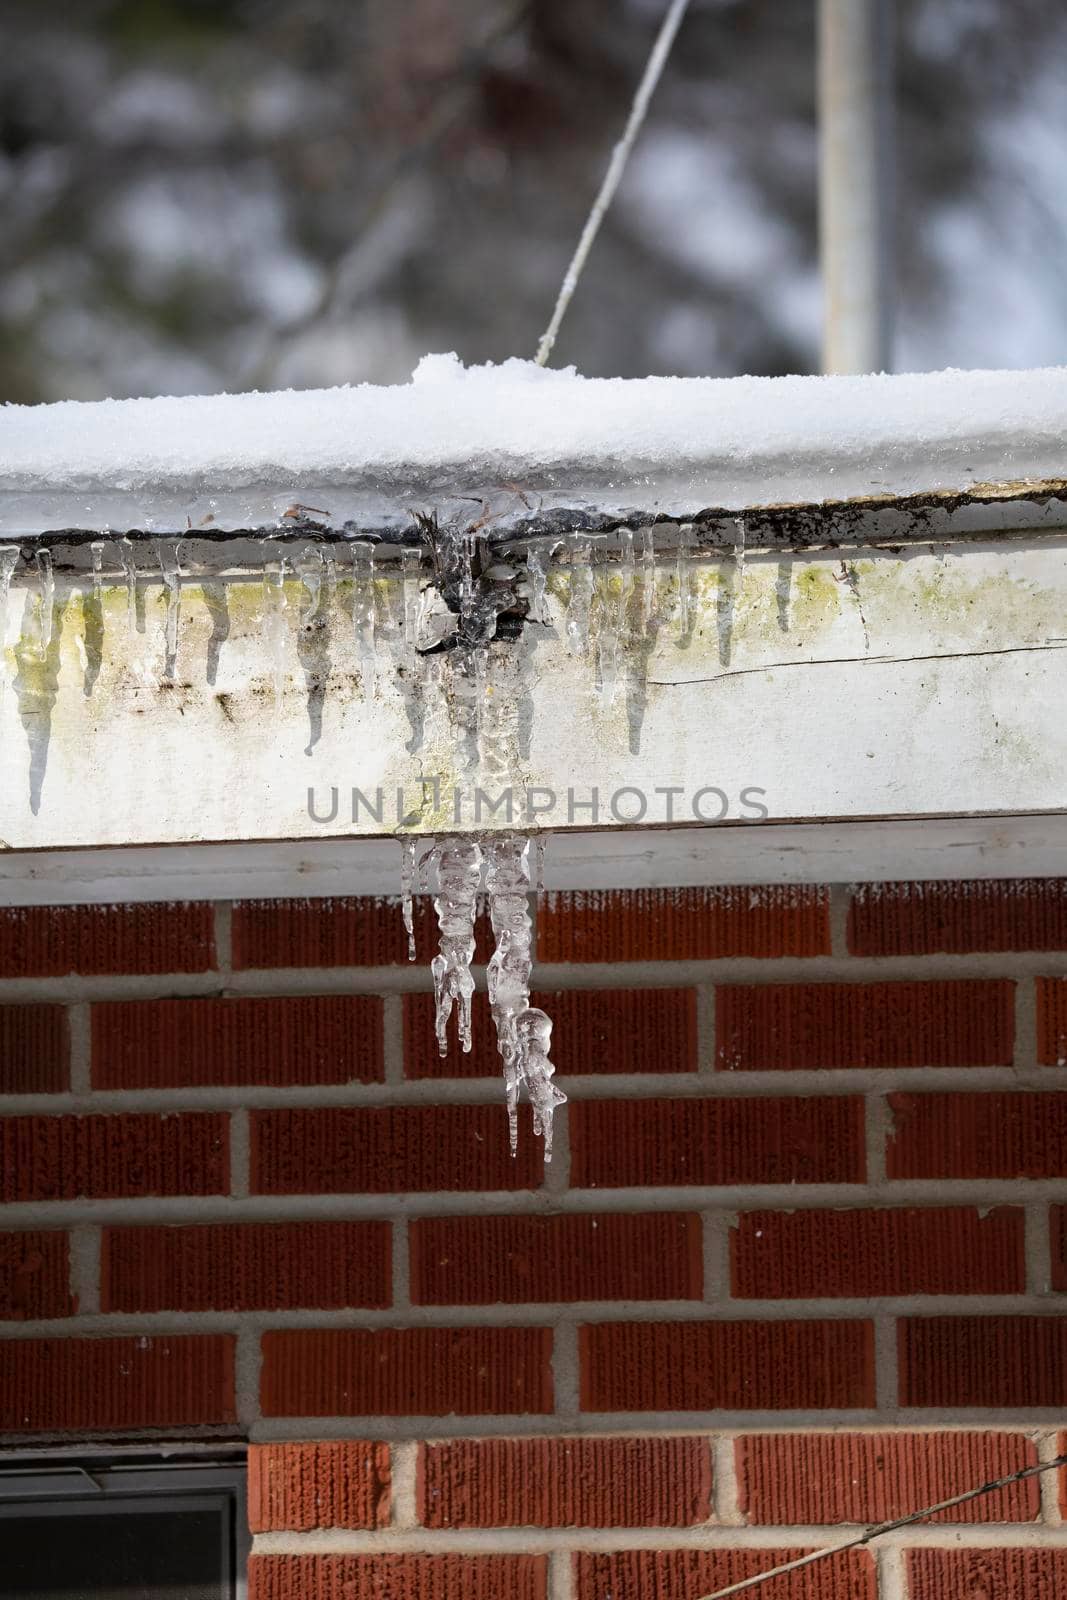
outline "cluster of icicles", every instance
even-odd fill
[[[471,968],[475,951],[475,922],[483,881],[495,947],[487,968],[488,995],[504,1077],[512,1155],[517,1151],[519,1101],[525,1096],[532,1108],[534,1133],[544,1138],[544,1161],[551,1161],[553,1113],[567,1098],[551,1081],[555,1070],[549,1058],[552,1023],[546,1013],[530,1004],[532,929],[528,906],[531,884],[529,839],[507,834],[480,840],[455,836],[431,844],[419,862],[415,838],[403,840],[402,899],[411,960],[416,958],[412,899],[416,881],[431,863],[436,871],[438,893],[434,900],[439,932],[439,949],[431,964],[436,1002],[436,1036],[442,1057],[448,1053],[448,1023],[455,1009],[461,1046],[466,1053],[472,1049],[472,999],[476,987]]]

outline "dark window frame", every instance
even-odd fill
[[[113,1516],[165,1511],[169,1507],[203,1511],[228,1508],[228,1515],[220,1515],[220,1577],[229,1581],[232,1600],[247,1600],[247,1567],[251,1544],[247,1521],[246,1472],[244,1461],[197,1461],[186,1458],[127,1461],[104,1454],[99,1457],[79,1454],[77,1458],[51,1462],[0,1460],[0,1527],[5,1518],[43,1518],[65,1514]]]

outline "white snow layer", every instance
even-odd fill
[[[407,385],[0,407],[0,492],[196,492],[278,488],[291,493],[331,483],[406,495],[505,483],[550,490],[622,491],[655,478],[660,489],[724,506],[964,487],[975,481],[1054,477],[1063,472],[1067,414],[1067,367],[1015,372],[953,370],[919,375],[705,379],[590,379],[517,360],[466,370],[455,355],[425,356]]]

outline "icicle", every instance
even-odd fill
[[[643,633],[647,636],[653,619],[655,607],[655,586],[654,535],[652,526],[646,526],[641,531],[641,550],[640,563],[642,587],[641,621]]]
[[[531,620],[546,626],[551,622],[547,607],[547,588],[548,568],[562,541],[554,540],[548,543],[530,544],[527,553],[526,562],[530,585],[529,606],[529,616]]]
[[[547,837],[542,834],[537,837],[535,846],[536,856],[535,889],[536,894],[539,900],[544,892],[545,863],[547,844]]]
[[[413,913],[413,889],[417,842],[415,836],[407,836],[402,839],[401,889],[403,921],[408,940],[408,957],[411,962],[416,960],[416,948]]]
[[[566,620],[566,633],[570,654],[583,657],[589,650],[593,579],[590,539],[572,533],[566,540],[570,559],[569,593]]]
[[[404,602],[404,639],[407,646],[413,650],[417,640],[420,596],[421,550],[417,547],[405,546],[401,553],[402,575]]]
[[[301,553],[296,569],[308,596],[308,604],[301,621],[305,625],[310,624],[319,614],[323,601],[323,588],[324,566],[321,553],[315,546],[308,545]]]
[[[286,617],[287,606],[285,590],[287,558],[283,553],[278,560],[266,565],[263,581],[266,606],[265,632],[268,638],[272,667],[274,697],[276,705],[280,703],[283,695],[286,678],[288,627]]]
[[[738,517],[734,519],[738,532],[738,539],[735,545],[733,554],[735,567],[735,584],[739,600],[744,582],[746,563],[746,529],[743,517]]]
[[[431,962],[436,1002],[436,1035],[441,1055],[447,1055],[447,1026],[454,1004],[458,1007],[458,1022],[461,1047],[467,1053],[471,1048],[471,1003],[474,987],[471,965],[475,948],[474,927],[477,897],[481,878],[482,852],[479,843],[463,839],[449,839],[434,847],[439,892],[434,901],[439,927],[439,953]]]
[[[521,1090],[525,1089],[533,1110],[534,1132],[544,1137],[546,1163],[551,1160],[553,1113],[567,1099],[551,1081],[554,1070],[548,1055],[552,1023],[544,1012],[529,1005],[529,987],[532,962],[532,928],[527,901],[530,889],[529,840],[509,835],[495,838],[486,845],[487,864],[486,885],[496,948],[487,968],[488,991],[503,1065],[512,1154],[516,1153],[518,1132],[517,1109]]]
[[[683,639],[688,635],[690,626],[691,600],[691,565],[692,525],[683,525],[678,528],[676,559],[676,577],[678,593],[678,620],[679,634]]]
[[[127,594],[127,612],[128,632],[132,636],[136,630],[137,573],[132,542],[124,535],[116,544],[126,580]]]
[[[6,640],[10,587],[12,577],[20,555],[19,547],[12,545],[0,546],[0,651],[3,650]]]
[[[365,690],[374,679],[376,639],[376,612],[374,578],[374,545],[366,541],[353,541],[350,546],[353,575],[353,623]]]
[[[791,625],[792,575],[792,564],[787,560],[780,560],[777,567],[775,586],[778,628],[781,632],[788,633]]]
[[[52,640],[54,600],[55,586],[51,553],[46,549],[39,549],[35,557],[40,583],[39,639],[38,650],[42,657],[47,655]]]
[[[94,604],[102,616],[102,584],[103,556],[105,548],[105,541],[93,541],[90,546],[92,566],[92,581]]]
[[[181,578],[180,559],[182,550],[181,541],[163,542],[157,546],[157,555],[161,570],[166,599],[165,630],[166,676],[173,679],[176,671],[181,600]]]

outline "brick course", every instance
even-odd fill
[[[131,1113],[118,1115],[0,1117],[0,1202],[163,1195],[205,1195],[226,1193],[229,1187],[228,1116],[222,1113],[186,1112],[176,1114]]]
[[[390,1448],[385,1444],[357,1440],[331,1442],[251,1445],[248,1456],[248,1521],[251,1532],[293,1531],[305,1532],[318,1528],[370,1529],[388,1526],[390,1507]]]
[[[57,1005],[17,1004],[0,1006],[0,1095],[59,1093],[69,1087],[69,1027],[66,1009]]]
[[[0,1428],[13,1433],[101,1432],[231,1423],[235,1421],[233,1338],[226,1335],[161,1336],[0,1340]]]
[[[769,958],[830,953],[829,898],[825,890],[791,886],[768,888],[706,888],[563,892],[546,895],[539,909],[537,924],[537,958],[543,962],[620,962],[650,960],[701,960],[741,957]]]

